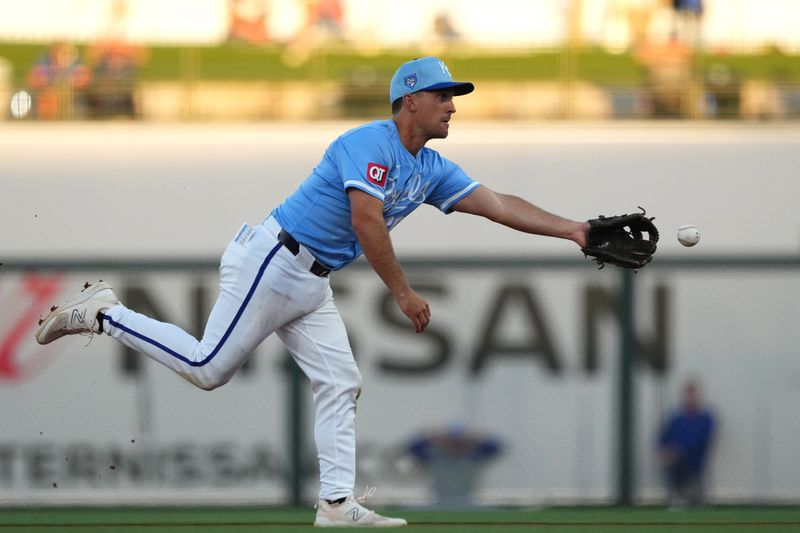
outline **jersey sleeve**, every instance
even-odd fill
[[[434,159],[432,164],[435,172],[439,177],[433,190],[428,196],[425,202],[436,207],[444,213],[449,214],[456,203],[467,196],[481,184],[472,179],[462,170],[460,166],[441,156],[437,152],[433,152]]]
[[[332,148],[332,156],[341,178],[344,189],[357,188],[383,201],[385,197],[385,188],[388,175],[393,163],[392,153],[389,140],[382,132],[377,129],[368,127],[354,130],[340,137]]]

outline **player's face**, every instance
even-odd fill
[[[429,139],[440,138],[446,138],[449,131],[449,123],[451,115],[456,112],[453,100],[454,95],[454,91],[450,89],[448,90],[430,91],[422,91],[415,93],[418,112],[417,115],[417,125],[424,135]]]

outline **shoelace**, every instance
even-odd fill
[[[369,497],[373,497],[377,489],[376,486],[371,487],[368,485],[365,486],[365,491],[363,495],[356,498],[356,501],[360,504],[364,505]]]
[[[95,315],[91,323],[86,323],[89,330],[88,332],[82,332],[78,335],[88,337],[88,340],[84,348],[89,346],[92,342],[94,338],[95,334],[94,329],[95,323],[97,322],[97,318]],[[93,284],[87,281],[84,286],[84,291],[93,285]],[[101,284],[103,280],[100,280]]]
[[[87,343],[84,346],[84,348],[88,347],[93,341],[95,334],[94,332],[89,332],[85,333],[81,333],[78,335],[88,337]]]
[[[77,335],[84,337],[88,337],[88,341],[87,342],[84,346],[84,348],[89,346],[92,342],[96,333],[93,330],[94,322],[90,323],[92,324],[87,324],[89,331],[85,332],[81,332]],[[96,317],[95,320],[96,322]]]
[[[84,337],[88,337],[88,340],[84,348],[89,346],[92,342],[96,334],[94,331],[95,324],[97,321],[96,315],[94,319],[91,323],[87,324],[89,331],[87,332],[82,332],[78,334]]]

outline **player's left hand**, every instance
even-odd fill
[[[643,212],[609,217],[602,216],[588,221],[590,225],[585,246],[581,249],[586,256],[591,256],[602,268],[606,262],[625,268],[636,269],[642,268],[651,261],[656,250],[659,237],[659,233],[653,222],[654,217],[647,217],[644,209],[640,207]]]

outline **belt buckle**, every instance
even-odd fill
[[[315,259],[311,266],[310,271],[314,274],[320,277],[328,277],[331,271],[330,269],[325,266]]]

